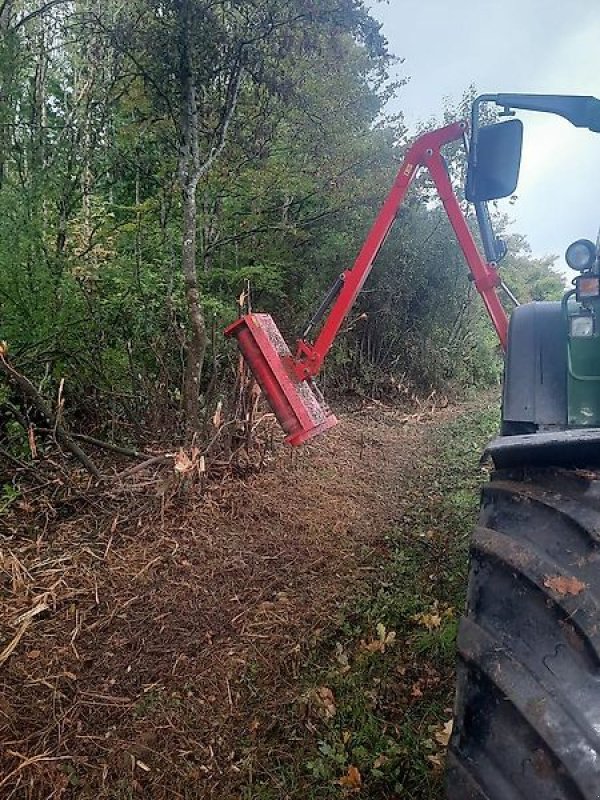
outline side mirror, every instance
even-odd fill
[[[474,133],[469,154],[466,188],[466,197],[469,202],[484,202],[509,196],[514,193],[518,182],[523,136],[523,126],[521,121],[516,119],[479,128]]]

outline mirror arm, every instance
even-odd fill
[[[471,141],[473,146],[477,141],[480,125],[480,115],[479,111],[482,104],[488,102],[497,102],[497,95],[491,94],[481,94],[473,101],[471,115]]]
[[[563,117],[576,127],[583,127],[595,132],[600,132],[600,100],[592,96],[564,95],[524,94],[484,94],[476,98],[473,104],[472,115],[472,130],[475,137],[479,120],[479,107],[484,102],[492,102],[504,108],[501,116],[511,115],[512,109],[549,113]]]
[[[501,280],[500,287],[513,304],[515,307],[519,307],[521,304],[509,287]]]
[[[498,260],[498,254],[496,246],[496,238],[494,233],[488,206],[486,202],[476,202],[475,205],[476,216],[486,259],[488,263],[496,263]]]

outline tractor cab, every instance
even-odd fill
[[[566,249],[566,263],[578,273],[561,301],[532,303],[517,307],[512,314],[509,328],[505,369],[503,414],[503,435],[513,435],[566,430],[570,428],[600,428],[600,267],[598,245],[587,239],[579,239]],[[595,98],[559,95],[500,94],[479,96],[474,102],[466,187],[466,197],[475,207],[484,252],[489,263],[498,264],[506,253],[506,246],[494,233],[487,202],[513,195],[518,182],[523,135],[523,122],[513,118],[516,109],[550,113],[562,116],[576,126],[600,133],[600,101]],[[481,109],[487,102],[503,108],[500,116],[511,118],[485,125],[481,124]]]

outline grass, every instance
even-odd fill
[[[366,799],[438,800],[442,797],[443,763],[452,712],[455,639],[466,588],[468,540],[477,514],[479,488],[486,475],[480,464],[482,449],[498,428],[497,406],[470,411],[433,429],[420,474],[406,477],[405,501],[398,525],[386,536],[389,555],[378,565],[379,579],[359,591],[354,601],[344,609],[339,627],[314,648],[304,669],[304,694],[291,714],[287,732],[291,752],[274,758],[268,775],[257,775],[242,796],[245,800],[324,800],[357,794]]]

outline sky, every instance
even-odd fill
[[[410,78],[390,103],[389,111],[402,111],[410,131],[418,122],[441,116],[445,101],[457,104],[472,83],[480,93],[543,93],[593,95],[600,98],[600,0],[390,0],[371,3],[371,12],[381,23],[392,52],[405,60],[393,70],[397,76]],[[600,223],[600,135],[576,127],[554,115],[518,112],[525,125],[522,167],[515,206],[501,200],[500,206],[514,221],[513,230],[526,235],[535,255],[559,255],[558,267],[563,269],[565,248],[578,237],[595,241]]]

